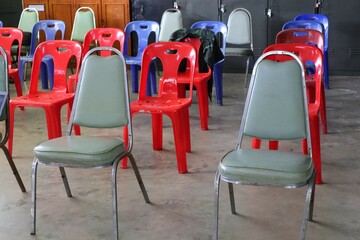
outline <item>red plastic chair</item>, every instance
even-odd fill
[[[322,33],[316,30],[310,29],[287,29],[279,32],[276,37],[276,44],[283,43],[304,43],[314,45],[318,47],[322,51],[324,57],[324,38]],[[320,111],[322,127],[322,132],[327,135],[327,125],[325,91],[324,83],[322,80],[322,85],[321,90],[322,88],[321,96]],[[315,87],[312,81],[307,82],[307,87],[312,89],[313,93]]]
[[[306,44],[275,44],[271,45],[264,50],[264,53],[271,51],[278,50],[286,51],[294,53],[299,57],[305,66],[306,62],[310,61],[314,64],[315,68],[315,73],[311,75],[306,75],[306,81],[309,82],[310,81],[314,83],[315,87],[315,95],[312,95],[307,87],[308,98],[309,120],[311,133],[312,153],[314,164],[316,171],[316,183],[322,183],[321,164],[321,148],[320,141],[319,118],[319,113],[321,98],[322,79],[323,73],[323,55],[320,49],[314,46]],[[278,148],[278,142],[275,140],[271,140],[269,148],[275,150]],[[257,139],[253,139],[252,146],[254,148],[260,148],[261,140]],[[270,60],[282,61],[287,60],[287,57],[280,55],[275,59]],[[307,154],[307,142],[303,140],[303,150],[304,154]]]
[[[14,81],[15,86],[17,94],[17,96],[23,96],[21,83],[18,71],[18,68],[13,68],[11,60],[11,48],[15,41],[19,42],[18,43],[18,49],[21,49],[22,45],[23,37],[23,31],[17,28],[12,28],[6,27],[8,28],[0,28],[0,46],[6,51],[8,62],[8,71],[9,77],[13,79]],[[18,51],[18,56],[17,58],[19,61],[20,57],[20,51]]]
[[[191,152],[189,109],[191,105],[194,74],[195,70],[196,51],[191,44],[182,42],[158,42],[149,45],[144,51],[143,55],[140,87],[137,100],[131,103],[130,107],[132,116],[138,113],[146,113],[151,114],[152,118],[153,144],[153,150],[162,150],[162,114],[167,115],[172,121],[176,155],[179,173],[187,173],[186,152]],[[150,69],[151,62],[155,57],[162,63],[163,75],[159,81],[159,90],[157,96],[147,96],[147,84],[152,84],[147,82],[148,73]],[[179,75],[179,66],[185,58],[187,65],[186,73],[181,74],[187,74],[189,87],[189,92],[188,96],[184,97],[179,96],[180,94],[178,79]],[[126,161],[123,161],[122,167],[126,167]],[[124,139],[127,134],[126,128],[125,130]]]
[[[198,103],[200,118],[200,123],[202,131],[208,130],[209,105],[208,102],[208,82],[211,77],[212,72],[208,66],[207,72],[200,72],[199,67],[199,59],[198,57],[195,66],[195,73],[193,83],[196,89],[197,94],[198,98]],[[180,93],[183,98],[185,95],[185,87],[189,82],[188,74],[181,72],[179,73],[178,82],[181,84]],[[201,54],[201,43],[199,39],[195,38],[187,38],[183,41],[193,45],[196,50],[197,55]]]
[[[35,52],[34,59],[30,81],[29,93],[23,96],[11,99],[10,102],[10,123],[9,140],[8,145],[10,153],[12,153],[13,144],[14,122],[14,112],[17,107],[28,107],[43,108],[45,111],[49,140],[50,139],[62,136],[61,125],[61,119],[60,112],[63,105],[67,104],[71,110],[74,97],[74,93],[69,93],[67,89],[67,70],[68,64],[71,58],[75,57],[76,61],[75,71],[78,72],[82,55],[82,47],[80,43],[74,41],[64,40],[51,40],[42,43],[38,46]],[[38,82],[40,70],[40,67],[43,57],[49,55],[53,58],[54,64],[54,85],[52,91],[38,91]]]
[[[113,47],[117,43],[120,51],[123,52],[125,37],[124,33],[121,29],[115,28],[96,28],[87,32],[84,38],[83,47],[83,57],[89,51],[91,47],[95,45],[100,46]],[[76,88],[76,84],[78,76],[76,75],[70,75],[68,83],[69,92],[75,92]],[[107,56],[111,54],[111,51],[100,51],[101,56]]]

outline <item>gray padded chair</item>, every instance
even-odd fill
[[[308,185],[303,218],[301,228],[300,239],[304,240],[308,220],[312,220],[315,186],[315,174],[310,147],[308,151],[309,155],[303,155],[302,153],[244,148],[242,143],[244,136],[253,137],[264,139],[297,140],[307,139],[308,145],[311,146],[308,111],[307,107],[306,90],[303,67],[300,59],[292,53],[281,51],[271,51],[261,56],[255,65],[249,88],[239,132],[237,143],[235,149],[227,153],[219,163],[214,182],[215,196],[215,213],[213,235],[213,240],[218,240],[219,191],[220,179],[228,183],[230,196],[231,212],[235,214],[235,203],[233,189],[233,182],[245,185],[266,186],[290,188],[296,188]],[[272,61],[265,58],[280,56],[284,58],[284,55],[290,56],[292,60],[281,62]]]
[[[250,12],[246,9],[242,8],[235,8],[230,14],[227,22],[228,32],[227,38],[226,42],[227,44],[225,52],[225,56],[247,57],[245,77],[245,87],[248,87],[249,82],[248,79],[249,66],[250,58],[254,61],[253,39],[252,28],[252,20]]]
[[[129,99],[126,72],[125,61],[121,53],[116,48],[102,47],[98,47],[89,51],[84,58],[81,69],[73,106],[66,136],[49,140],[41,143],[34,148],[35,157],[33,162],[32,173],[32,186],[31,227],[31,234],[35,235],[36,219],[36,192],[37,170],[38,164],[57,166],[60,170],[68,197],[72,196],[64,169],[65,167],[78,168],[87,168],[112,167],[112,196],[113,218],[114,239],[118,239],[117,185],[116,177],[119,161],[127,156],[130,160],[134,171],[146,203],[150,202],[139,172],[134,158],[131,152],[132,146],[132,131],[129,107]],[[108,136],[73,136],[71,133],[74,124],[89,128],[105,129],[110,129],[128,126],[128,135],[129,143],[127,147],[123,140],[119,138]],[[113,51],[114,55],[103,57],[91,53],[102,50]]]
[[[172,33],[179,29],[183,28],[183,22],[182,15],[180,10],[175,8],[170,8],[172,9],[167,9],[162,15],[160,26],[159,38],[158,41],[162,42],[166,41],[165,42],[169,41],[170,37]]]
[[[0,101],[5,101],[2,112],[0,114],[0,121],[5,122],[5,132],[0,131],[0,147],[3,151],[7,159],[15,177],[22,192],[27,192],[12,158],[6,145],[9,135],[9,128],[10,124],[9,119],[9,101],[10,97],[8,93],[6,98]],[[8,68],[7,55],[3,48],[0,47],[0,91],[4,92],[9,93],[8,84]]]

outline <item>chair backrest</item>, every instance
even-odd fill
[[[227,43],[233,44],[237,45],[250,44],[251,48],[253,48],[252,20],[251,15],[249,11],[243,8],[235,8],[230,14],[227,23],[228,30]]]
[[[173,9],[168,9],[163,12],[160,24],[159,42],[160,41],[169,41],[171,34],[175,31],[179,29],[183,28],[183,21],[181,12],[179,9],[171,8]]]
[[[77,41],[82,43],[87,32],[92,29],[96,28],[95,15],[93,10],[89,7],[81,7],[76,11],[71,34],[70,40],[72,40]]]
[[[329,48],[328,47],[328,37],[329,25],[329,21],[326,15],[320,14],[301,14],[297,16],[296,16],[294,20],[296,21],[301,20],[309,20],[316,21],[322,24],[324,29],[324,35],[325,45],[325,49]]]
[[[84,55],[90,50],[91,44],[92,44],[96,43],[96,46],[105,47],[113,47],[117,42],[119,45],[119,51],[123,52],[123,50],[125,38],[124,32],[120,29],[116,28],[96,28],[87,32],[84,39],[83,46],[83,55]],[[110,55],[112,51],[100,51],[100,54],[102,54],[102,56]]]
[[[238,142],[239,148],[244,135],[264,139],[290,140],[306,138],[310,141],[309,134],[308,112],[306,94],[306,89],[303,66],[301,61],[294,53],[283,51],[271,51],[262,55],[255,64],[248,92],[243,115]],[[276,57],[280,55],[280,58]]]
[[[145,21],[140,20],[142,21],[134,21],[130,22],[126,25],[124,30],[125,34],[124,53],[124,55],[127,55],[131,53],[130,48],[133,43],[134,45],[134,37],[133,39],[134,34],[136,34],[137,42],[135,45],[137,46],[136,53],[135,53],[137,57],[141,57],[144,50],[149,44],[150,37],[153,32],[154,36],[154,41],[157,42],[159,37],[159,25],[157,22],[153,21]]]
[[[194,47],[197,55],[195,66],[195,72],[200,72],[200,58],[201,60],[200,54],[202,54],[202,49],[201,45],[202,45],[201,41],[197,38],[191,38],[189,37],[184,39],[184,42],[189,43]],[[207,68],[207,72],[212,70],[208,67]]]
[[[71,131],[71,125],[76,124],[82,126],[94,128],[112,128],[125,126],[131,123],[130,119],[129,104],[129,98],[127,80],[125,61],[120,51],[114,48],[104,47],[97,47],[90,50],[85,56],[82,63],[72,112],[68,132]],[[103,57],[92,53],[98,51],[104,51],[110,51],[115,54]],[[130,126],[129,131],[132,131]]]
[[[227,31],[227,26],[225,23],[218,21],[197,21],[199,22],[195,22],[191,27],[192,28],[196,28],[207,29],[213,31],[215,35],[221,34],[221,37],[219,42],[221,45],[221,49],[224,55],[225,53],[226,43],[227,35],[228,29]]]
[[[63,21],[59,20],[43,20],[36,23],[35,24],[32,30],[31,40],[30,47],[30,55],[33,55],[38,44],[37,42],[40,31],[44,32],[45,38],[44,40],[47,41],[51,40],[55,40],[56,36],[57,36],[57,32],[60,32],[61,39],[64,39],[65,29],[65,24]]]
[[[143,54],[141,77],[140,84],[140,88],[138,96],[139,99],[143,99],[147,97],[146,92],[147,77],[149,72],[151,62],[156,58],[160,61],[163,70],[163,74],[159,81],[158,97],[165,97],[170,99],[174,99],[178,98],[178,90],[177,81],[179,70],[180,65],[184,59],[187,63],[187,69],[186,73],[190,79],[189,84],[189,94],[188,98],[192,99],[193,80],[194,76],[196,60],[196,50],[191,44],[182,42],[158,42],[149,45],[145,50]]]
[[[7,54],[7,59],[11,59],[11,48],[14,44],[16,41],[21,50],[23,38],[23,31],[20,29],[16,28],[4,27],[5,28],[0,28],[0,47],[2,47]],[[9,69],[13,67],[11,61],[7,61]],[[20,59],[20,51],[18,53],[18,59]]]
[[[319,31],[324,35],[324,29],[322,24],[318,22],[310,20],[298,20],[296,21],[291,21],[287,22],[283,25],[282,30],[289,29],[298,28],[307,29],[311,29]],[[324,43],[324,47],[325,49],[325,45]]]
[[[296,29],[297,28],[293,29],[286,29],[279,32],[276,36],[276,41],[275,41],[277,44],[282,43],[303,43],[310,44],[316,46],[322,51],[324,51],[324,41],[323,34],[320,32],[316,30],[310,29],[300,29],[302,28]]]
[[[0,21],[0,27],[3,27],[3,23],[4,22]]]
[[[323,75],[323,54],[321,50],[317,47],[306,44],[274,44],[267,47],[264,51],[264,53],[271,51],[277,50],[282,51],[287,51],[295,54],[302,61],[304,68],[306,77],[306,81],[310,81],[315,82],[315,97],[314,102],[310,102],[311,104],[315,104],[315,108],[318,108],[320,106],[322,77]],[[308,65],[315,66],[315,72],[310,71],[306,71],[306,66]],[[274,60],[280,61],[284,61],[284,59],[278,58]]]
[[[33,8],[26,8],[22,10],[18,24],[18,28],[19,28],[25,32],[30,32],[31,34],[34,24],[39,21],[39,15],[37,10]]]
[[[35,51],[32,70],[31,74],[30,83],[29,95],[38,93],[38,82],[40,70],[41,63],[43,58],[47,55],[51,56],[53,60],[54,66],[54,83],[53,87],[52,92],[67,92],[67,70],[70,59],[76,59],[76,64],[74,68],[75,74],[77,74],[79,69],[82,55],[82,48],[81,44],[75,41],[67,40],[49,40],[39,44]]]
[[[8,94],[8,71],[7,54],[5,50],[1,47],[0,48],[0,91],[7,92]],[[9,119],[7,118],[8,114],[8,110],[9,94],[8,97],[6,100],[6,102],[2,112],[0,114],[0,121],[3,121]],[[4,141],[7,141],[7,136],[6,136],[1,139],[0,140],[0,144],[1,146]],[[6,131],[8,128],[8,124],[6,127]]]

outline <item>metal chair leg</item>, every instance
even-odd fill
[[[250,56],[248,56],[247,59],[246,71],[245,76],[245,88],[248,88],[249,87],[249,83],[248,76],[249,66]]]
[[[307,225],[309,219],[310,209],[311,200],[313,196],[313,188],[315,184],[315,173],[314,171],[313,175],[310,180],[308,186],[306,197],[304,209],[304,213],[302,222],[301,227],[300,236],[300,240],[305,240],[305,237]]]
[[[230,202],[231,208],[231,212],[232,214],[236,214],[235,202],[234,197],[233,185],[232,183],[228,183],[229,193]]]
[[[118,240],[118,214],[117,195],[117,172],[119,161],[121,159],[117,159],[113,164],[112,169],[112,200],[113,222],[114,240]]]
[[[0,147],[3,151],[7,159],[15,177],[22,192],[26,192],[26,189],[18,172],[14,162],[11,155],[6,147],[7,146],[0,146]]]
[[[32,184],[31,201],[31,211],[30,215],[31,219],[31,226],[30,233],[31,235],[35,235],[36,231],[36,192],[37,184],[36,180],[37,176],[37,171],[38,161],[35,157],[32,166],[32,175],[31,180]]]
[[[128,156],[130,161],[136,177],[141,190],[144,197],[146,203],[150,203],[150,202],[145,186],[143,182],[139,171],[137,165],[133,156],[131,153],[128,153]]]
[[[63,167],[59,167],[59,168],[61,175],[64,185],[66,192],[68,197],[72,197],[71,191],[69,185],[66,174],[65,169]]]
[[[212,240],[218,240],[218,231],[219,213],[219,197],[220,179],[220,175],[218,171],[217,171],[215,175],[214,184],[214,208],[215,206],[213,225],[213,233]]]
[[[316,185],[315,182],[317,181],[313,181],[313,187],[311,195],[310,205],[309,212],[309,221],[313,221],[313,210],[314,206],[315,192]],[[316,176],[314,177],[316,180]],[[316,175],[316,174],[315,172],[314,175]]]

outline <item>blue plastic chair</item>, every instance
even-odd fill
[[[64,39],[65,29],[65,23],[60,20],[44,20],[36,23],[33,28],[32,33],[30,47],[30,54],[26,56],[20,58],[19,65],[19,71],[20,79],[23,80],[23,69],[24,65],[28,63],[33,61],[35,50],[38,44],[37,40],[40,31],[43,31],[45,35],[45,41],[51,40],[55,40],[56,35],[59,30],[61,34],[61,39]],[[42,88],[44,89],[48,89],[48,81],[50,84],[50,89],[52,89],[54,80],[54,73],[53,75],[54,69],[53,62],[51,58],[46,57],[41,61],[45,64],[46,68],[45,69],[43,65],[41,68]]]
[[[124,30],[125,34],[124,53],[126,64],[130,65],[131,70],[132,84],[132,93],[138,93],[138,71],[142,64],[142,58],[143,52],[150,42],[149,42],[152,32],[154,35],[154,41],[157,42],[159,35],[159,24],[154,21],[132,21],[126,25]],[[151,96],[151,87],[154,93],[157,93],[156,86],[155,61],[151,66],[151,71],[149,71],[148,81],[151,81],[151,84],[147,84],[148,88],[147,91],[147,95]],[[137,39],[137,41],[134,40]]]
[[[221,37],[220,41],[221,49],[225,57],[226,42],[227,34],[227,26],[225,23],[218,21],[198,21],[200,22],[196,22],[190,27],[193,28],[198,28],[211,30],[217,36],[220,32],[221,34],[220,38]],[[223,105],[222,101],[223,93],[223,83],[222,79],[223,65],[225,58],[215,63],[213,67],[213,75],[215,83],[216,92],[217,104],[219,105]]]
[[[303,20],[310,20],[318,22],[322,24],[323,26],[324,32],[324,64],[325,62],[324,71],[324,83],[326,88],[328,89],[329,87],[329,79],[328,60],[328,39],[329,21],[326,15],[320,14],[302,14],[297,16],[296,16],[294,20],[296,21]]]
[[[3,24],[1,20],[0,23],[0,27],[3,27]]]

